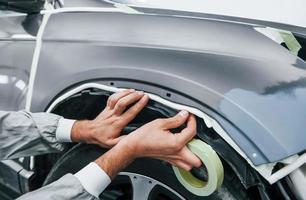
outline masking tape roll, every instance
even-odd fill
[[[208,176],[207,182],[201,180],[192,175],[190,172],[173,166],[173,169],[177,178],[182,185],[189,191],[194,194],[200,196],[207,196],[211,194],[218,189],[221,185],[223,181],[224,175],[224,171],[223,166],[220,159],[215,151],[211,147],[211,146],[202,141],[197,139],[194,139],[187,144],[187,145],[190,150],[201,159],[202,162],[205,166],[207,170]]]

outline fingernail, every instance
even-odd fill
[[[145,93],[144,97],[143,95],[140,101],[144,103],[145,102],[146,104],[149,100],[148,94],[147,96]]]
[[[202,162],[199,158],[199,160],[196,167],[201,167],[202,166]]]
[[[134,89],[129,89],[129,92],[134,92],[136,90]]]
[[[180,111],[179,114],[180,115],[183,117],[189,116],[187,115],[189,114],[188,111],[184,110],[182,111]]]
[[[143,95],[145,93],[142,91],[137,91],[138,96],[139,95]]]
[[[147,94],[143,94],[145,95],[141,98],[145,100],[149,99],[149,96]]]

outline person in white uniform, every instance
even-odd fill
[[[150,157],[167,161],[173,165],[189,170],[193,167],[199,167],[201,163],[200,159],[193,154],[186,146],[186,143],[192,139],[196,133],[196,124],[195,117],[186,111],[179,112],[176,116],[169,118],[155,120],[144,125],[133,132],[126,136],[120,136],[122,130],[147,104],[149,97],[142,92],[131,89],[110,95],[105,108],[94,120],[81,120],[79,121],[67,119],[57,115],[48,113],[32,113],[24,111],[14,112],[0,111],[0,160],[12,159],[20,157],[33,156],[48,153],[61,152],[65,147],[65,143],[70,142],[82,142],[90,144],[97,144],[111,149],[96,160],[90,163],[75,174],[67,174],[58,180],[37,190],[27,193],[17,199],[21,200],[36,199],[42,199],[46,200],[51,199],[63,200],[70,199],[96,199],[110,183],[113,178],[125,167],[135,159],[141,157]],[[186,128],[179,133],[173,134],[169,130],[180,126],[186,122]]]

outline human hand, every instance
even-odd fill
[[[124,136],[120,136],[122,130],[129,122],[133,120],[136,116],[146,105],[149,99],[148,95],[146,95],[141,91],[136,91],[132,89],[128,89],[117,93],[112,94],[108,99],[107,104],[104,110],[93,120],[83,120],[75,122],[72,128],[71,137],[72,141],[77,142],[84,142],[92,144],[97,144],[103,147],[111,147],[118,143]],[[127,109],[131,104],[135,104],[128,109]]]
[[[188,171],[193,167],[201,167],[201,160],[195,155],[186,147],[186,143],[192,139],[196,134],[196,121],[194,116],[189,114],[187,111],[182,111],[173,117],[165,119],[158,119],[146,124],[128,135],[126,138],[119,143],[118,146],[125,146],[126,151],[130,151],[129,156],[133,159],[139,157],[150,157],[159,159],[164,160],[172,164]],[[170,132],[170,130],[178,127],[185,123],[187,120],[187,127],[185,128],[179,133],[174,134]]]
[[[189,141],[196,135],[196,124],[195,117],[186,111],[182,111],[172,118],[162,119],[158,119],[146,124],[128,135],[111,149],[96,160],[95,161],[109,176],[112,180],[116,175],[117,173],[138,157],[151,157],[167,161],[173,165],[189,171],[193,167],[201,167],[201,160],[190,151],[185,145]],[[187,122],[187,127],[179,133],[174,134],[170,132],[170,129],[176,128]]]

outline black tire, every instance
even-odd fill
[[[199,197],[192,194],[188,191],[178,182],[170,165],[162,161],[157,160],[148,158],[144,158],[142,159],[138,159],[135,161],[124,170],[126,172],[130,172],[139,174],[147,176],[159,181],[159,182],[163,183],[173,189],[188,200],[213,199],[249,199],[247,192],[243,187],[239,180],[225,164],[225,176],[223,184],[221,188],[217,191],[208,197]],[[68,173],[75,173],[82,168],[87,164],[103,154],[106,150],[94,145],[85,145],[81,144],[75,146],[63,155],[57,162],[53,167],[46,179],[44,185],[48,184],[58,179],[64,175]]]

